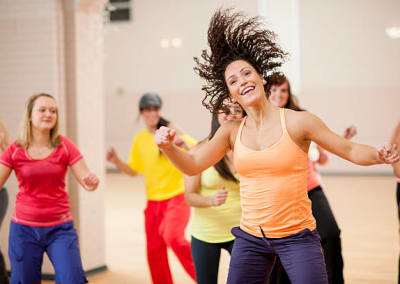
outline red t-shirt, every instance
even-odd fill
[[[48,227],[71,221],[69,196],[65,189],[65,178],[67,171],[67,167],[71,166],[83,157],[75,145],[68,139],[60,135],[61,142],[46,159],[36,160],[29,157],[28,152],[15,142],[10,145],[0,156],[0,163],[14,170],[19,184],[19,191],[16,197],[15,209],[12,217],[12,221],[25,225],[40,227]]]

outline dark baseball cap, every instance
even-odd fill
[[[160,108],[161,108],[162,104],[162,100],[158,94],[153,92],[147,92],[149,93],[145,93],[140,99],[139,104],[139,109],[142,110],[147,107],[150,106],[156,106]]]

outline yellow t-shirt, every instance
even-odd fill
[[[223,205],[204,208],[196,208],[195,207],[191,233],[195,238],[205,242],[214,243],[227,242],[235,239],[231,233],[231,229],[240,225],[241,212],[240,201],[240,184],[222,178],[215,169],[214,167],[210,167],[201,174],[201,188],[199,193],[204,196],[209,196],[213,195],[224,186],[228,192],[228,196],[226,201]],[[236,175],[236,179],[240,176]]]
[[[148,200],[159,201],[168,199],[178,195],[184,192],[183,175],[179,170],[175,168],[165,155],[161,153],[154,141],[154,135],[150,133],[147,129],[144,129],[135,136],[132,146],[129,158],[128,165],[136,172],[144,175],[146,187],[146,195]],[[196,140],[185,134],[180,137],[190,146],[196,145]]]

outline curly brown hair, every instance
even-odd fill
[[[206,83],[201,89],[207,94],[201,103],[211,112],[217,113],[224,108],[223,103],[225,99],[230,98],[224,75],[225,70],[228,65],[234,61],[239,60],[244,60],[253,66],[257,72],[266,78],[268,72],[272,72],[281,66],[284,62],[287,55],[276,42],[276,34],[273,32],[264,28],[260,17],[246,17],[242,12],[232,12],[232,9],[218,9],[211,19],[208,31],[208,44],[210,48],[210,54],[207,50],[203,50],[201,54],[202,61],[197,57],[193,57],[196,64],[194,69]]]
[[[279,72],[275,72],[266,77],[267,85],[266,83],[267,98],[269,98],[271,89],[274,86],[280,86],[286,82],[288,85],[288,99],[284,107],[285,108],[291,109],[297,111],[305,111],[299,105],[296,96],[292,94],[291,89],[290,83],[286,76],[283,73]]]

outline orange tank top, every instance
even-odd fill
[[[243,231],[255,236],[262,237],[261,227],[267,237],[274,238],[281,238],[295,234],[307,228],[312,231],[317,227],[311,209],[311,203],[307,194],[307,155],[290,137],[286,128],[284,109],[280,109],[282,136],[275,144],[263,150],[252,150],[241,143],[241,133],[247,117],[242,122],[239,128],[234,147],[234,165],[240,177],[240,199],[242,210],[242,214],[240,226]]]

